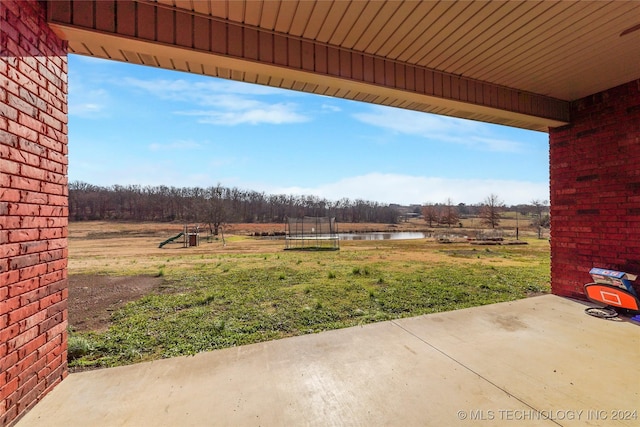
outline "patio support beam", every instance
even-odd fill
[[[73,39],[84,41],[70,46],[76,53],[191,72],[344,98],[525,128],[546,132],[549,127],[557,127],[569,123],[569,103],[543,95],[531,93],[363,53],[225,20],[208,15],[147,1],[73,1],[49,2],[48,21],[62,38],[73,33]]]

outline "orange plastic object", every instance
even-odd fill
[[[589,283],[584,286],[585,293],[588,299],[592,301],[610,306],[622,308],[634,311],[640,311],[640,303],[636,297],[628,291],[616,286],[597,283]]]

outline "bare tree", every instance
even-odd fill
[[[440,221],[442,223],[448,225],[449,229],[453,224],[459,223],[459,214],[457,206],[454,206],[451,198],[448,198],[445,203],[441,210]]]
[[[538,230],[538,238],[542,238],[542,227],[548,226],[549,220],[549,215],[543,215],[545,210],[547,207],[548,201],[541,201],[537,199],[530,202],[534,207],[534,213],[535,217],[533,221],[532,220],[532,225],[536,226]]]
[[[504,203],[500,200],[498,196],[494,194],[492,194],[486,198],[481,206],[479,215],[483,224],[489,225],[494,230],[499,224],[502,218],[502,213],[505,207]]]
[[[204,198],[204,219],[208,224],[211,235],[218,236],[220,228],[226,220],[226,210],[224,205],[223,194],[224,190],[219,183],[216,187],[210,187],[205,191]]]
[[[422,213],[424,220],[428,223],[429,227],[433,227],[433,222],[437,223],[439,219],[438,210],[436,206],[432,203],[428,202],[422,207]]]

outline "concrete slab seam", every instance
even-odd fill
[[[524,405],[535,411],[540,412],[540,410],[536,408],[521,398],[508,391],[473,369],[448,354],[444,351],[417,335],[394,320],[389,321],[400,329],[417,339],[463,368],[476,375],[481,379],[496,388],[500,390],[509,396],[512,397]],[[559,426],[563,425],[551,419],[550,421]]]

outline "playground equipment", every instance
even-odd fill
[[[173,242],[184,235],[183,231],[182,233],[181,231],[180,233],[164,241],[159,244],[159,248],[161,248],[167,244]]]
[[[339,250],[339,238],[335,218],[323,217],[312,217],[306,216],[301,218],[286,218],[285,223],[285,250]]]
[[[183,232],[185,236],[184,245],[183,247],[199,246],[200,236],[200,231],[199,233],[200,225],[193,227],[189,232],[189,227],[185,224]]]
[[[195,246],[199,246],[200,240],[200,225],[191,228],[190,232],[189,226],[185,224],[182,232],[164,241],[159,244],[159,248],[161,248],[167,244],[176,242],[176,240],[182,237],[182,243],[184,248]]]

